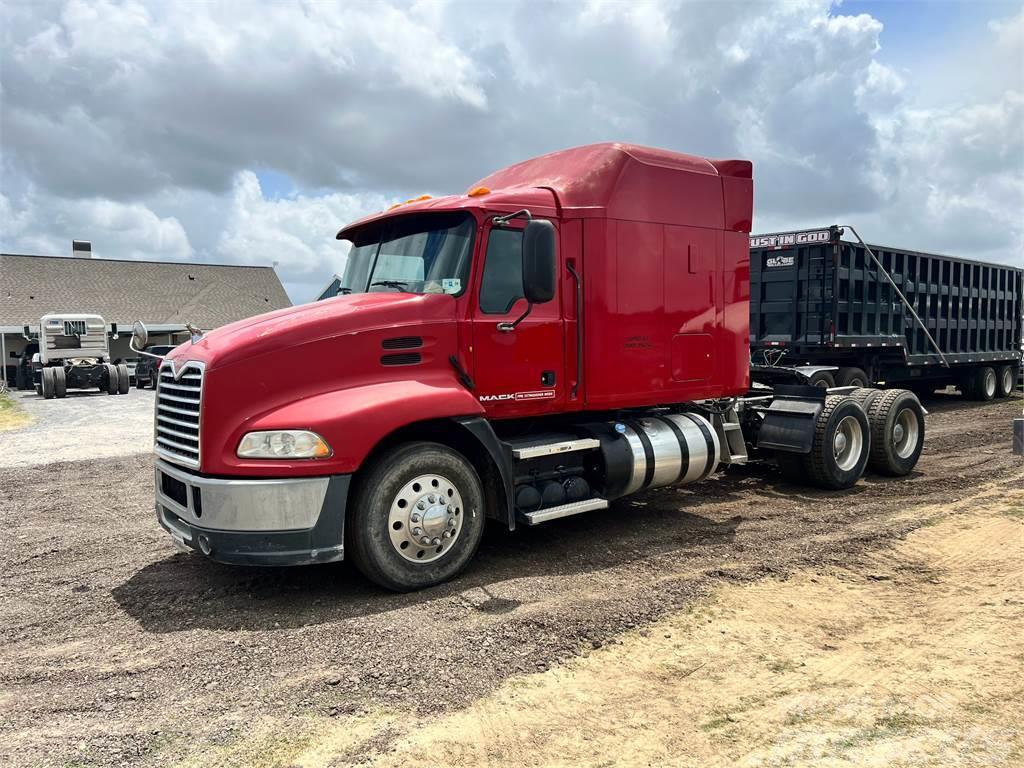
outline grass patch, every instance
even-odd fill
[[[848,736],[833,742],[834,746],[842,752],[885,739],[902,737],[927,724],[925,720],[906,710],[899,710],[893,713],[884,715],[876,718],[872,726],[860,729]]]
[[[0,431],[13,430],[24,426],[31,422],[31,417],[21,409],[21,408],[7,393],[0,393]]]

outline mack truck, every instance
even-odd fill
[[[472,559],[487,523],[514,529],[606,508],[620,498],[654,488],[704,481],[718,471],[756,459],[775,460],[787,479],[836,491],[852,487],[867,469],[894,477],[912,472],[924,444],[925,414],[913,392],[852,387],[821,389],[795,369],[751,365],[749,353],[750,251],[752,163],[742,160],[713,160],[629,144],[607,143],[555,152],[494,172],[459,195],[416,198],[345,226],[336,237],[351,244],[340,296],[243,320],[194,338],[169,353],[160,366],[155,407],[155,505],[158,522],[180,546],[224,563],[277,566],[350,560],[376,584],[399,592],[427,587],[455,577]],[[304,377],[279,377],[297,359],[307,360]],[[131,346],[141,353],[149,335],[137,322]]]
[[[97,388],[111,395],[127,394],[129,387],[129,373],[125,364],[115,365],[110,362],[109,346],[106,323],[102,317],[94,314],[62,313],[45,315],[40,320],[37,352],[32,355],[32,379],[37,394],[47,399],[64,398],[69,388],[78,389]]]

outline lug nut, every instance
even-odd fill
[[[412,532],[414,536],[419,536],[422,532],[421,528],[417,527],[415,527]]]
[[[450,538],[452,535],[451,531],[444,531],[443,533],[443,537],[446,538]]]
[[[425,536],[423,536],[420,540],[421,543],[425,545],[429,545],[431,541],[429,537]]]
[[[454,506],[450,504],[447,507],[446,511],[450,514],[454,512]]]
[[[410,516],[410,518],[411,522],[416,523],[420,522],[420,515],[415,513]]]
[[[436,499],[436,497],[434,494],[430,494],[428,498],[431,504],[435,503]]]
[[[432,541],[432,544],[435,546],[439,545],[441,542],[440,538],[435,537]]]
[[[426,502],[422,500],[417,503],[417,508],[423,511],[426,507]]]

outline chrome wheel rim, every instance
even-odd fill
[[[909,458],[915,451],[919,440],[920,426],[917,414],[909,408],[904,408],[899,414],[894,425],[892,437],[895,454],[903,459]]]
[[[994,396],[996,389],[996,377],[994,371],[987,371],[984,380],[984,389],[986,397],[990,397]]]
[[[397,553],[410,562],[425,563],[434,561],[444,556],[451,548],[461,532],[464,514],[462,497],[456,486],[444,476],[433,474],[425,474],[412,479],[402,487],[393,500],[389,512],[388,529],[391,542]]]
[[[859,421],[853,416],[846,416],[839,423],[836,428],[833,440],[833,453],[837,466],[844,471],[848,471],[856,467],[863,450],[863,430]]]

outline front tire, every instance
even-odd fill
[[[451,579],[464,569],[476,552],[484,529],[483,489],[475,469],[461,454],[441,444],[428,442],[414,442],[397,446],[381,455],[367,467],[359,480],[346,526],[347,548],[356,567],[369,579],[380,586],[396,591],[410,591],[435,585]]]

